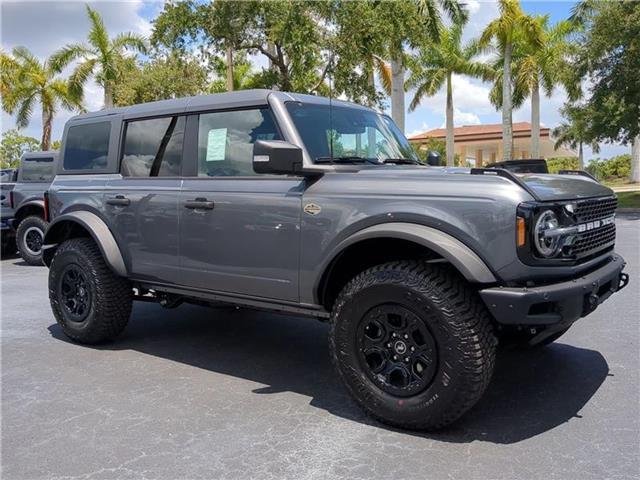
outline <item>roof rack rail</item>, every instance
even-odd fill
[[[565,175],[573,175],[584,176],[598,183],[600,183],[595,177],[588,172],[587,171],[579,170],[575,170],[565,169],[563,170],[559,170],[558,174]]]
[[[520,178],[516,175],[509,171],[505,169],[499,168],[471,168],[470,175],[483,175],[487,174],[491,175],[500,176],[507,179],[511,181],[519,186],[532,196],[536,201],[541,201],[540,197]]]

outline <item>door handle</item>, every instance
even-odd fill
[[[124,195],[116,195],[115,197],[109,198],[105,201],[108,205],[121,206],[126,206],[130,205],[130,199],[126,198]]]
[[[193,200],[189,200],[184,203],[185,208],[194,209],[205,209],[210,210],[214,208],[214,201],[209,201],[205,198],[200,197]]]

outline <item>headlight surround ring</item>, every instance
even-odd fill
[[[561,240],[559,236],[555,236],[549,237],[544,234],[546,232],[560,228],[558,217],[554,211],[549,209],[544,211],[539,215],[534,228],[533,237],[533,241],[537,251],[543,258],[551,258],[559,253],[561,246]]]

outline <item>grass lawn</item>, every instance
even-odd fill
[[[609,179],[604,179],[600,182],[609,187],[611,187],[633,185],[633,181],[632,183],[628,178],[607,178]]]
[[[618,202],[618,208],[636,208],[640,209],[640,191],[634,191],[630,192],[617,192]]]

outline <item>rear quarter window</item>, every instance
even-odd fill
[[[106,121],[72,126],[68,128],[65,145],[63,166],[64,170],[101,170],[106,168],[108,163],[108,155],[111,126],[111,122]]]
[[[21,169],[21,182],[50,182],[55,175],[54,168],[54,157],[35,157],[37,158],[26,159],[22,162]]]

